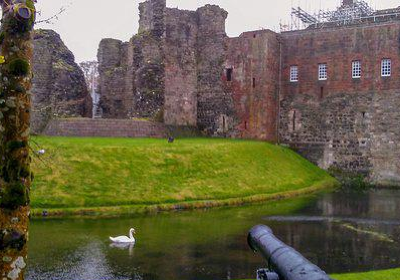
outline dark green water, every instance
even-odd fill
[[[246,233],[254,225],[261,223],[271,226],[278,237],[288,244],[296,248],[307,257],[329,273],[338,272],[360,271],[400,267],[400,191],[383,190],[370,192],[363,194],[347,194],[343,193],[327,194],[317,198],[305,198],[288,201],[243,207],[190,212],[179,212],[131,218],[93,220],[41,220],[32,222],[29,248],[30,252],[27,279],[82,280],[106,280],[129,279],[163,280],[178,279],[208,279],[212,280],[254,278],[256,269],[265,266],[263,260],[249,249],[246,242]],[[112,247],[107,236],[125,235],[130,227],[135,227],[137,231],[137,243],[135,247],[120,248]]]

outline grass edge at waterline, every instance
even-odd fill
[[[146,214],[170,211],[191,210],[221,207],[238,206],[249,204],[253,204],[271,201],[276,201],[314,194],[319,192],[331,190],[335,189],[338,185],[337,181],[334,178],[319,182],[312,186],[307,188],[273,194],[262,194],[239,198],[235,198],[220,200],[211,200],[184,202],[178,203],[147,205],[129,205],[121,206],[99,207],[75,208],[41,209],[32,209],[31,214],[34,218],[41,217],[45,211],[48,217],[81,217],[85,216],[92,217],[106,217],[130,215],[141,214]]]
[[[329,276],[334,280],[399,280],[400,278],[400,268],[397,269],[381,270],[367,272],[359,273],[336,274],[333,274]],[[255,280],[253,279],[246,279],[249,280]]]
[[[361,273],[336,274],[330,276],[335,280],[399,280],[400,278],[400,268],[396,268],[398,269],[380,270]]]
[[[164,139],[83,138],[55,137],[33,137],[33,143],[37,149],[42,149],[46,152],[35,160],[33,167],[35,178],[31,194],[32,216],[39,216],[44,211],[53,216],[108,216],[188,209],[194,209],[247,204],[294,197],[332,188],[339,183],[327,173],[288,148],[260,141],[206,138],[195,138],[177,139],[172,145]]]

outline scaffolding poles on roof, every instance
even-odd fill
[[[298,18],[304,23],[309,24],[313,24],[318,22],[316,18],[312,15],[308,13],[299,7],[295,8],[292,8],[292,15],[296,16]]]
[[[291,23],[292,30],[310,26],[310,25],[321,26],[326,23],[335,22],[341,22],[345,24],[351,24],[352,22],[356,22],[363,18],[374,17],[376,13],[376,11],[368,5],[368,3],[362,0],[355,0],[352,4],[348,5],[344,5],[340,6],[337,10],[333,11],[327,11],[321,10],[317,13],[311,14],[299,7],[295,8],[292,8],[291,17],[292,15],[292,25]]]

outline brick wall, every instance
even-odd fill
[[[169,136],[180,137],[189,137],[200,136],[200,135],[196,128],[187,126],[183,127],[175,126],[170,126],[159,123],[146,121],[114,119],[57,119],[50,121],[46,128],[41,134],[49,136],[83,137],[109,137],[132,138],[165,138]]]
[[[259,139],[267,140],[273,142],[277,142],[277,118],[279,79],[279,63],[280,51],[278,34],[265,30],[266,31],[248,32],[243,34],[237,38],[227,39],[228,48],[223,79],[225,86],[225,92],[233,97],[235,110],[236,122],[232,132],[235,137]],[[231,69],[231,81],[228,81],[227,73],[227,69]]]
[[[62,119],[58,120],[54,120],[50,122],[43,134],[50,136],[63,136],[86,137],[150,137],[159,138],[166,137],[167,133],[166,127],[162,124],[143,121],[139,121],[115,119]]]
[[[312,161],[324,168],[337,167],[343,170],[366,174],[373,181],[380,184],[400,184],[400,131],[397,124],[400,119],[399,103],[400,85],[400,22],[337,28],[317,29],[283,33],[283,53],[282,91],[280,111],[280,140],[290,145]],[[392,62],[392,77],[381,77],[381,62],[382,58],[390,58]],[[362,74],[360,79],[352,79],[352,60],[361,60]],[[328,80],[318,81],[318,63],[328,63]],[[289,73],[291,64],[299,67],[299,81],[294,83],[289,81]]]
[[[336,28],[316,29],[282,33],[283,47],[282,51],[283,59],[283,94],[289,95],[300,94],[312,94],[317,98],[333,94],[345,92],[351,94],[368,91],[396,89],[400,88],[400,49],[399,45],[400,33],[400,21],[387,23]],[[381,77],[381,61],[385,58],[392,58],[392,77]],[[352,60],[361,60],[362,74],[361,79],[352,79]],[[324,81],[318,81],[318,63],[326,63],[328,67],[328,79]],[[299,69],[299,82],[295,83],[289,82],[289,73],[291,65],[297,65]]]
[[[376,182],[400,185],[400,130],[398,125],[400,118],[400,22],[389,17],[382,22],[364,22],[350,26],[339,27],[329,24],[322,28],[314,28],[278,34],[267,30],[247,32],[236,38],[227,38],[225,31],[226,11],[215,5],[207,5],[194,11],[165,8],[165,0],[148,0],[140,5],[140,23],[139,34],[135,35],[129,43],[107,40],[103,41],[99,51],[101,93],[114,114],[104,115],[111,118],[152,117],[163,115],[165,124],[195,126],[210,136],[226,136],[267,140],[273,142],[279,141],[293,147],[306,157],[324,168],[334,167],[367,175]],[[381,61],[388,58],[392,61],[392,77],[381,77]],[[361,61],[361,79],[352,78],[352,61]],[[327,80],[319,81],[318,76],[318,64],[327,64]],[[297,66],[299,73],[298,82],[289,82],[290,66]],[[152,125],[145,134],[151,137],[155,129]],[[228,82],[227,69],[232,69],[232,80]]]

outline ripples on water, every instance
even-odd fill
[[[246,243],[246,233],[253,225],[261,223],[271,226],[278,237],[301,252],[308,258],[330,273],[367,270],[400,267],[400,192],[384,190],[358,194],[338,193],[325,195],[319,198],[304,198],[282,202],[236,208],[189,212],[167,213],[151,216],[128,219],[78,220],[54,220],[34,221],[31,226],[27,280],[119,280],[132,279],[136,280],[203,279],[212,280],[254,278],[255,270],[265,265],[261,258],[251,252]],[[136,227],[138,243],[134,248],[110,246],[108,236],[123,234],[132,226]]]

